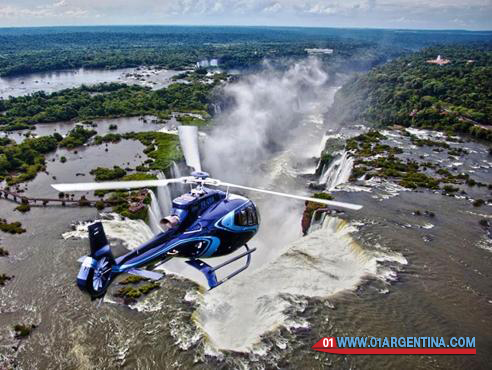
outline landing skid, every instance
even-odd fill
[[[251,254],[257,249],[255,248],[250,249],[246,244],[244,246],[247,251],[226,261],[214,267],[212,267],[206,263],[198,259],[187,260],[186,263],[202,272],[207,279],[209,286],[210,290],[222,284],[228,280],[235,276],[249,267],[250,262],[251,258]],[[246,256],[247,256],[245,265],[230,274],[221,280],[217,280],[217,277],[215,272],[221,268],[226,266],[236,261]]]

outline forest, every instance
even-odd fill
[[[13,185],[25,181],[33,179],[37,173],[44,168],[45,160],[45,154],[55,150],[62,136],[45,136],[37,138],[27,139],[19,145],[3,139],[0,148],[0,181],[6,179],[8,185]]]
[[[378,126],[398,125],[419,127],[439,130],[449,133],[465,133],[481,139],[492,140],[492,49],[485,47],[466,47],[455,46],[449,47],[430,48],[400,58],[368,72],[353,79],[340,90],[335,99],[333,115],[338,115],[344,122],[359,121]],[[449,62],[441,65],[428,62],[436,59],[438,55]]]
[[[145,87],[113,83],[105,83],[92,86],[83,85],[79,88],[67,89],[50,94],[41,91],[26,96],[14,97],[4,100],[0,99],[0,125],[0,130],[9,131],[31,128],[35,129],[34,124],[74,120],[89,120],[95,118],[101,118],[144,115],[149,114],[163,118],[167,118],[171,112],[207,112],[210,94],[214,87],[220,84],[221,79],[217,78],[208,84],[198,81],[190,84],[178,83],[172,84],[166,88],[155,90]],[[227,78],[225,74],[220,74],[220,78]]]
[[[205,58],[218,58],[221,68],[251,68],[259,65],[266,58],[273,60],[303,58],[307,56],[306,48],[334,48],[334,54],[321,56],[325,62],[338,68],[368,68],[409,50],[438,43],[461,42],[490,42],[492,32],[442,31],[427,31],[407,32],[400,30],[382,30],[276,27],[196,27],[174,26],[100,26],[91,27],[0,28],[0,76],[11,76],[28,73],[81,67],[110,69],[146,65],[157,65],[164,68],[181,69],[192,67],[196,62]]]

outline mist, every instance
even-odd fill
[[[322,68],[318,59],[310,58],[294,64],[286,69],[280,70],[266,64],[261,72],[244,77],[239,82],[226,85],[222,93],[234,104],[215,118],[214,128],[202,147],[203,165],[213,176],[254,186],[269,185],[265,174],[273,157],[286,149],[301,136],[309,136],[310,132],[304,129],[306,117],[316,115],[311,125],[322,124],[323,116],[330,103],[333,87],[329,85],[330,74]],[[306,152],[298,152],[299,160],[320,155],[315,151],[311,151],[309,146],[321,138],[304,141]]]
[[[247,352],[259,347],[262,336],[281,326],[304,325],[297,322],[293,324],[284,311],[296,303],[285,297],[304,296],[326,296],[339,290],[351,288],[357,284],[363,274],[374,270],[375,262],[361,261],[349,236],[344,232],[339,220],[328,220],[325,227],[306,237],[301,237],[301,222],[305,202],[251,192],[244,194],[255,202],[261,215],[260,231],[248,244],[258,249],[253,253],[250,267],[229,282],[203,295],[196,316],[199,326],[207,335],[207,340],[213,349],[227,349]],[[315,59],[306,59],[285,69],[276,69],[266,64],[263,71],[242,78],[239,82],[226,85],[223,94],[234,103],[217,117],[212,130],[206,137],[202,146],[204,169],[210,172],[212,177],[250,186],[267,188],[302,195],[307,194],[306,179],[299,175],[315,170],[315,157],[319,157],[324,134],[331,125],[325,118],[337,89],[333,84],[334,77]]]

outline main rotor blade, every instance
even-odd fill
[[[171,179],[151,180],[131,181],[123,181],[101,182],[79,183],[55,184],[50,185],[55,189],[60,192],[82,191],[105,190],[132,189],[139,188],[152,187],[165,186],[171,183],[185,182],[184,177],[181,178]]]
[[[187,165],[191,167],[196,171],[201,171],[201,164],[199,152],[198,147],[198,130],[196,126],[179,126],[178,131],[181,145],[186,162]]]
[[[355,204],[348,203],[315,198],[302,196],[279,192],[262,189],[255,188],[239,185],[218,181],[217,183],[222,186],[260,192],[268,194],[280,196],[313,202],[324,204],[332,206],[345,208],[355,210],[359,210],[364,206]],[[209,179],[214,181],[214,179]]]

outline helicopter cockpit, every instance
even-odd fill
[[[247,207],[242,209],[242,210],[236,212],[235,217],[234,223],[239,226],[252,226],[257,225],[260,223],[260,219],[259,214],[256,208],[253,204],[252,204]]]

